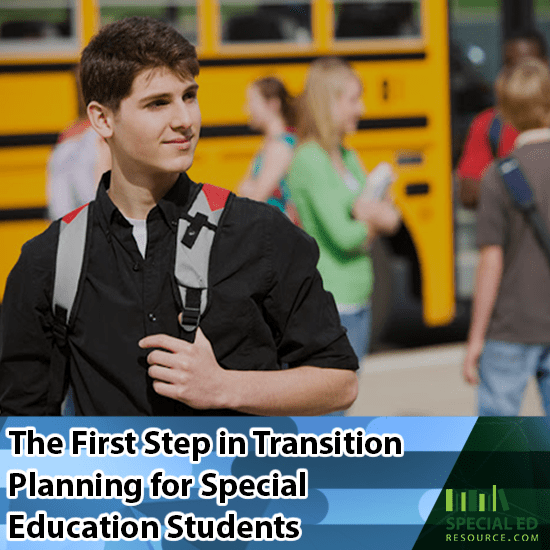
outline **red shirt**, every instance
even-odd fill
[[[489,140],[489,130],[491,123],[494,118],[497,110],[493,107],[482,112],[475,117],[470,127],[462,155],[457,168],[457,175],[462,178],[468,178],[480,181],[485,171],[494,160]],[[499,158],[504,157],[511,153],[515,140],[519,134],[517,130],[508,123],[504,123],[501,133],[498,149],[498,154]]]

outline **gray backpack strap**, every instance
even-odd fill
[[[84,264],[90,206],[87,204],[73,211],[62,218],[60,222],[53,294],[52,300],[54,345],[52,353],[49,375],[48,410],[50,414],[59,414],[60,407],[68,387],[68,354],[67,339],[68,327],[75,304],[81,276],[84,269]]]
[[[550,266],[550,232],[539,210],[535,201],[535,196],[527,178],[516,158],[512,156],[508,156],[497,163],[498,170],[507,191],[512,200],[514,205],[524,216],[529,225],[530,225],[535,237],[542,249]]]
[[[182,316],[180,324],[184,331],[184,338],[190,342],[194,341],[196,330],[208,303],[208,278],[210,254],[216,230],[230,193],[228,190],[210,185],[203,184],[196,196],[185,217],[180,218],[178,225],[175,265],[175,277],[180,294],[183,307]]]
[[[84,205],[61,219],[56,261],[55,278],[52,304],[55,317],[64,318],[64,325],[68,324],[75,300],[84,258],[85,246],[88,221],[88,205]]]

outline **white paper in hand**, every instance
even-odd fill
[[[396,176],[391,165],[387,162],[381,162],[368,174],[365,188],[363,192],[363,196],[370,200],[381,200],[384,196],[389,186],[396,180]]]

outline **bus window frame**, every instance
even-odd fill
[[[391,37],[369,38],[336,38],[334,34],[334,30],[336,26],[334,7],[334,1],[331,1],[332,12],[331,13],[332,28],[331,39],[331,51],[349,50],[350,46],[363,50],[367,49],[373,52],[383,50],[392,53],[396,51],[408,51],[421,49],[425,47],[426,43],[426,35],[428,31],[428,16],[426,6],[426,0],[419,0],[420,14],[420,36],[415,36]]]
[[[29,41],[22,41],[18,39],[10,40],[0,41],[0,63],[5,64],[27,62],[31,61],[52,62],[72,60],[79,57],[83,45],[84,33],[82,26],[82,16],[83,2],[80,0],[70,0],[71,18],[72,28],[76,31],[70,38],[48,38]],[[23,6],[16,9],[25,9]]]
[[[312,39],[308,43],[282,41],[230,43],[222,43],[221,9],[219,0],[203,0],[203,3],[210,1],[212,5],[214,21],[210,29],[212,33],[210,44],[204,48],[199,36],[199,43],[198,52],[200,56],[216,58],[233,58],[276,57],[284,56],[289,58],[302,56],[339,55],[358,53],[368,54],[410,52],[423,51],[426,47],[429,30],[425,0],[420,0],[420,13],[421,35],[417,37],[383,38],[354,38],[336,39],[334,35],[334,0],[310,0],[311,10],[311,25]],[[252,45],[254,49],[254,54],[249,53]]]

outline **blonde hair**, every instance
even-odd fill
[[[311,64],[307,75],[304,89],[298,100],[297,134],[301,142],[310,139],[315,141],[324,149],[329,152],[339,145],[340,136],[338,134],[332,111],[332,104],[334,100],[339,98],[343,92],[346,84],[346,80],[351,77],[361,81],[347,61],[336,57],[319,58]]]
[[[550,70],[545,62],[534,58],[526,58],[513,68],[501,72],[498,77],[495,86],[499,109],[507,120],[520,132],[532,129],[547,127],[550,123]]]

